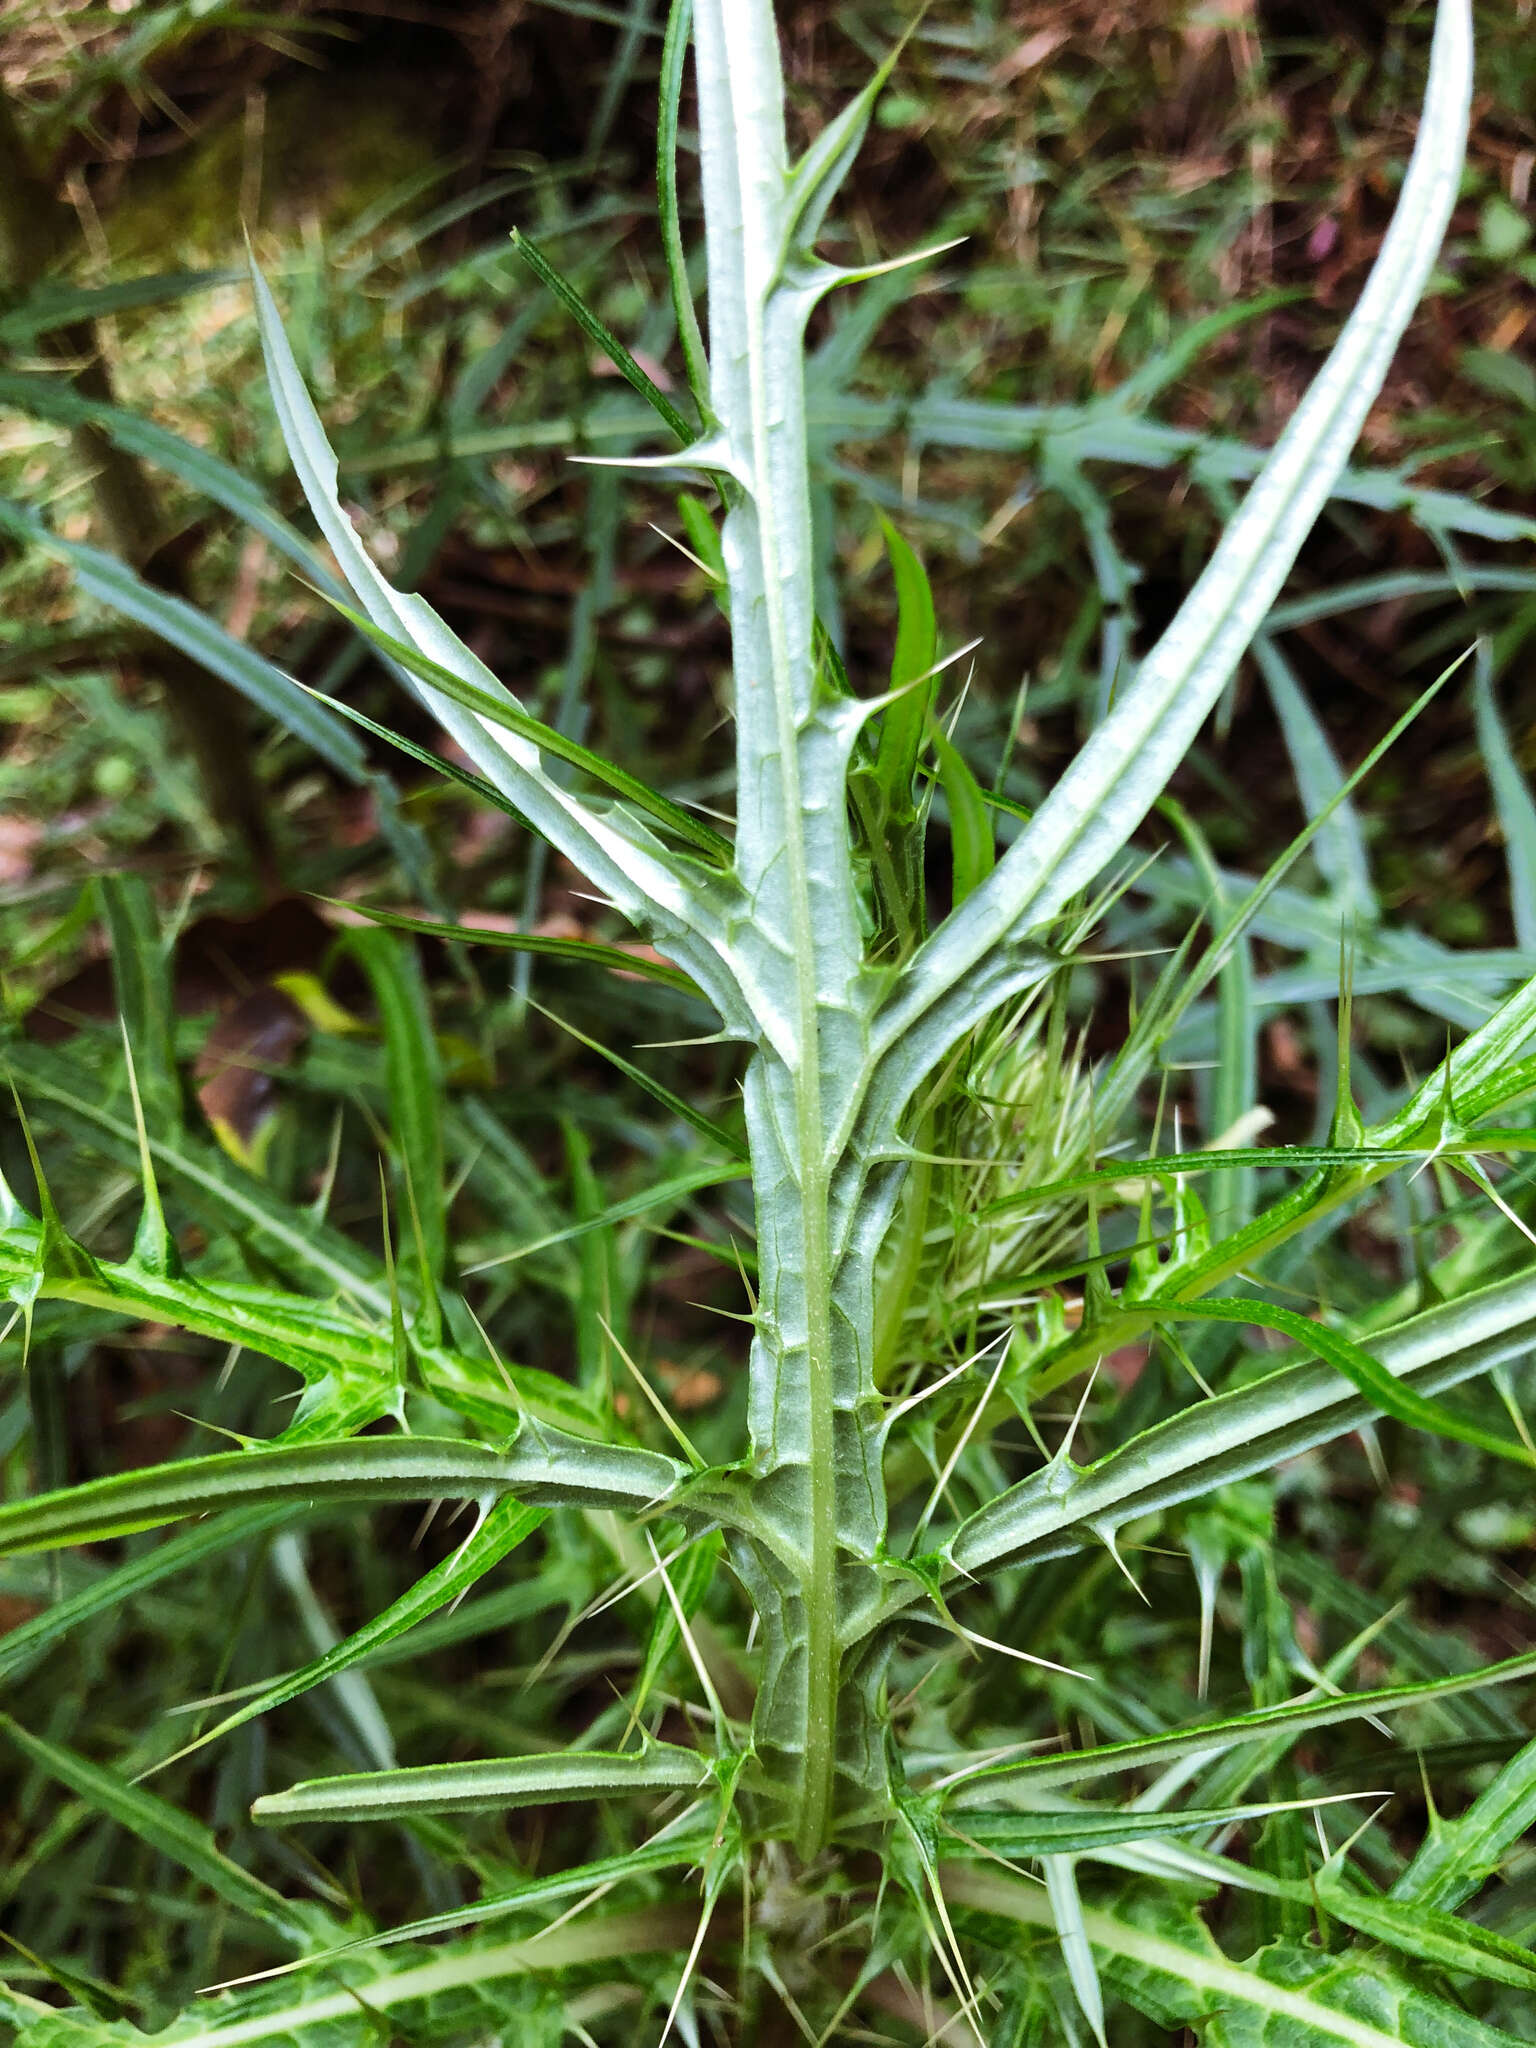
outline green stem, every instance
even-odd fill
[[[737,871],[748,909],[732,936],[753,1010],[756,1050],[745,1093],[759,1231],[759,1325],[751,1372],[751,1472],[768,1543],[749,1566],[762,1590],[764,1675],[756,1727],[759,1757],[787,1807],[789,1832],[803,1858],[818,1853],[833,1826],[840,1750],[841,1553],[871,1556],[878,1537],[878,1479],[854,1470],[876,1454],[860,1442],[859,1402],[869,1392],[872,1306],[838,1298],[846,1238],[833,1236],[842,1099],[861,1065],[866,1004],[844,796],[845,738],[821,701],[815,656],[814,573],[803,364],[804,296],[787,274],[792,223],[778,48],[771,0],[697,0],[695,24],[710,300],[710,395],[729,508],[722,540],[730,590],[738,759]]]

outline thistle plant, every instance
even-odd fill
[[[1173,959],[1113,1061],[1092,1069],[1067,1010],[1066,976],[1130,876],[1129,846],[1270,612],[1298,550],[1340,475],[1432,267],[1458,187],[1472,64],[1466,0],[1441,0],[1419,137],[1370,283],[1170,627],[1117,687],[1088,743],[1031,817],[978,787],[938,715],[946,677],[921,564],[890,535],[901,617],[889,687],[855,691],[817,614],[804,332],[824,295],[867,278],[816,253],[885,73],[790,161],[772,0],[676,0],[663,61],[661,216],[689,391],[686,412],[601,333],[672,442],[627,462],[715,491],[722,520],[688,498],[689,543],[716,573],[731,635],[737,802],[728,832],[537,721],[426,605],[384,579],[337,496],[337,464],[262,280],[254,289],[284,441],[362,629],[474,767],[471,784],[541,834],[662,957],[656,979],[711,1007],[720,1039],[738,1048],[754,1237],[747,1435],[734,1458],[707,1464],[684,1436],[478,1345],[453,1273],[430,1030],[397,935],[376,927],[348,940],[379,998],[405,1188],[389,1266],[206,1160],[180,1125],[166,1019],[132,964],[156,945],[145,893],[121,882],[106,891],[129,1035],[126,1095],[95,1117],[142,1165],[144,1214],[131,1258],[108,1264],[67,1236],[39,1167],[38,1213],[0,1206],[0,1270],[22,1317],[57,1301],[201,1331],[280,1362],[304,1382],[297,1414],[277,1439],[36,1495],[0,1509],[5,1551],[45,1551],[193,1520],[193,1528],[117,1571],[121,1591],[314,1512],[399,1500],[473,1502],[473,1532],[376,1620],[240,1702],[197,1738],[204,1745],[361,1664],[464,1596],[557,1509],[600,1521],[656,1605],[643,1682],[609,1746],[348,1772],[262,1795],[262,1825],[400,1823],[418,1843],[455,1816],[574,1801],[629,1802],[655,1822],[628,1851],[382,1932],[289,1898],[221,1855],[197,1822],[35,1732],[12,1729],[30,1758],[274,1933],[303,1975],[188,2011],[167,2038],[217,2044],[366,2030],[395,2011],[423,2038],[458,2038],[535,2009],[495,2003],[532,1975],[597,1971],[537,2024],[585,2038],[657,2038],[657,2012],[608,1995],[647,1950],[670,1958],[645,1995],[696,2040],[698,1987],[726,1952],[824,2042],[927,1941],[930,2006],[914,1992],[904,2022],[935,2039],[1105,2039],[1107,1992],[1141,2039],[1187,2024],[1212,2043],[1505,2040],[1454,2002],[1446,1980],[1536,1986],[1519,1944],[1456,1914],[1526,1825],[1536,1765],[1523,1750],[1462,1820],[1435,1828],[1386,1893],[1335,1854],[1286,1874],[1223,1853],[1233,1828],[1296,1821],[1276,1774],[1304,1733],[1453,1699],[1536,1671],[1536,1654],[1389,1688],[1342,1690],[1336,1677],[1213,1719],[1192,1694],[1184,1724],[1007,1756],[958,1741],[919,1697],[935,1643],[965,1641],[1031,1689],[1073,1680],[1025,1634],[995,1640],[972,1617],[1024,1615],[1051,1562],[1091,1554],[1131,1577],[1126,1547],[1161,1527],[1192,1559],[1206,1611],[1228,1560],[1257,1575],[1242,1482],[1383,1417],[1528,1467],[1526,1443],[1446,1390],[1509,1371],[1536,1344],[1536,1278],[1453,1274],[1362,1319],[1287,1306],[1284,1259],[1393,1175],[1454,1161],[1494,1191],[1478,1158],[1529,1149],[1530,1132],[1493,1121],[1531,1090],[1536,981],[1521,987],[1402,1100],[1367,1126],[1342,1085],[1328,1143],[1290,1151],[1247,1144],[1241,1090],[1205,1148],[1128,1153],[1126,1134],[1191,1006],[1239,987],[1247,925],[1282,872]],[[1102,1359],[1153,1340],[1189,1363],[1205,1394],[1083,1458],[1075,1431]],[[301,1287],[188,1274],[160,1203],[164,1177],[195,1183]],[[1230,1960],[1201,1922],[1193,1894],[1226,1884],[1327,1924],[1330,1937]],[[692,37],[709,278],[707,348],[690,294],[676,195],[677,105]],[[27,2048],[119,2038],[121,2026],[82,2005],[65,2019],[18,1990],[0,1999]],[[1210,1388],[1199,1369],[1222,1330],[1269,1332],[1277,1355]],[[104,1593],[49,1607],[0,1649],[0,1670],[20,1668]],[[948,903],[931,915],[924,839],[942,798],[953,852]],[[22,1099],[71,1107],[47,1059],[17,1048]],[[691,1700],[664,1740],[648,1691],[671,1659]],[[744,1594],[752,1628],[733,1644],[704,1610],[723,1579]],[[707,1122],[701,1186],[739,1171],[730,1132]],[[630,1884],[641,1906],[568,1919],[571,1902]],[[527,257],[595,333],[597,322],[531,246]],[[1280,1166],[1295,1185],[1256,1207],[1256,1174]],[[747,1899],[748,1934],[725,1929],[734,1892]],[[461,1930],[514,1916],[518,1939]]]

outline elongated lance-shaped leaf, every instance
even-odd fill
[[[1062,1456],[970,1517],[948,1541],[947,1554],[956,1572],[972,1577],[1007,1564],[1062,1555],[1097,1541],[1124,1523],[1263,1470],[1362,1425],[1380,1411],[1333,1367],[1312,1363],[1287,1366],[1255,1383],[1198,1404],[1142,1433],[1092,1466],[1081,1469]],[[1536,1276],[1523,1274],[1422,1314],[1370,1340],[1375,1361],[1414,1392],[1431,1397],[1536,1347]]]
[[[711,1142],[738,1158],[743,1157],[743,1148],[734,1134],[611,1048],[590,1037],[566,1019],[536,1003],[531,1004],[552,1023],[612,1065],[638,1087]]]
[[[1392,1886],[1391,1898],[1415,1908],[1452,1910],[1479,1889],[1501,1860],[1524,1840],[1536,1822],[1536,1743],[1533,1739],[1509,1760],[1465,1812],[1448,1822],[1433,1814],[1430,1829],[1415,1859]]]
[[[1353,1948],[1336,1954],[1296,1944],[1278,1944],[1239,1964],[1223,1954],[1194,1911],[1164,1888],[1161,1898],[1140,1905],[1115,1902],[1083,1908],[1082,1927],[1087,1939],[1168,2028],[1184,2027],[1214,2048],[1249,2048],[1260,2041],[1292,2048],[1403,2048],[1404,2043],[1434,2044],[1434,2048],[1514,2048],[1516,2037],[1488,2025],[1445,2000],[1437,1999],[1379,1956]],[[1052,1907],[1042,1887],[976,1864],[945,1863],[939,1873],[949,1904],[1041,1929],[1053,1926]]]
[[[1347,1886],[1333,1870],[1324,1870],[1313,1875],[1310,1885],[1316,1902],[1328,1915],[1365,1936],[1440,1972],[1471,1975],[1531,1992],[1536,1990],[1536,1960],[1528,1948],[1477,1923],[1417,1902],[1410,1905],[1393,1898],[1384,1899]]]
[[[1314,1729],[1446,1699],[1470,1690],[1513,1682],[1536,1672],[1536,1651],[1470,1672],[1396,1686],[1293,1702],[1189,1726],[1153,1736],[1031,1758],[977,1772],[958,1788],[949,1804],[958,1809],[997,1800],[1013,1789],[1028,1795],[1128,1770],[1155,1767],[1190,1755],[1215,1756],[1240,1745],[1282,1734],[1300,1735]]]
[[[1247,1297],[1225,1297],[1219,1300],[1176,1304],[1159,1311],[1158,1321],[1174,1322],[1184,1317],[1271,1329],[1293,1339],[1301,1348],[1315,1352],[1361,1392],[1382,1414],[1419,1429],[1464,1443],[1532,1470],[1536,1460],[1523,1444],[1504,1433],[1490,1430],[1412,1388],[1380,1362],[1370,1351],[1341,1332],[1296,1311]]]
[[[688,976],[659,960],[601,941],[558,937],[426,919],[350,901],[341,905],[349,914],[361,916],[386,928],[439,939],[452,944],[478,945],[595,966],[654,982],[682,994],[697,996],[701,994]]]
[[[1073,1861],[1069,1856],[1052,1854],[1041,1859],[1047,1899],[1066,1971],[1079,2007],[1100,2048],[1108,2048],[1105,2032],[1103,1992],[1084,1918],[1082,1901],[1078,1889]]]
[[[899,1058],[913,1088],[976,1013],[943,1001],[994,952],[1044,924],[1093,883],[1139,823],[1179,762],[1261,622],[1347,459],[1431,270],[1459,187],[1471,84],[1471,21],[1468,0],[1440,0],[1429,78],[1415,149],[1394,216],[1367,285],[1329,358],[1302,400],[1190,595],[1117,703],[986,882],[949,918],[914,961],[912,979],[892,997],[881,1019],[880,1043],[892,1047],[911,1034]],[[982,977],[980,999],[995,1001]]]
[[[696,1789],[710,1777],[710,1765],[698,1752],[654,1742],[642,1750],[623,1753],[578,1751],[355,1774],[299,1783],[284,1792],[257,1799],[252,1818],[269,1825],[311,1821],[402,1820],[419,1815],[500,1811],[522,1805],[610,1799],[638,1793]]]
[[[1263,676],[1286,742],[1303,807],[1311,817],[1335,799],[1344,779],[1326,732],[1307,699],[1299,680],[1271,634],[1263,632],[1254,639],[1254,657]],[[1315,858],[1343,913],[1372,925],[1379,918],[1379,906],[1371,883],[1364,837],[1357,812],[1345,796],[1314,841]]]
[[[844,783],[861,713],[824,692],[816,664],[813,548],[803,369],[803,329],[811,305],[837,274],[816,263],[808,248],[871,108],[866,92],[828,126],[793,173],[787,161],[782,83],[772,0],[696,0],[694,27],[708,259],[713,461],[726,474],[723,543],[732,631],[737,750],[737,868],[747,904],[732,939],[756,1022],[745,1098],[756,1198],[760,1293],[750,1373],[752,1465],[776,1544],[737,1558],[764,1619],[764,1666],[756,1723],[757,1748],[785,1801],[788,1826],[807,1855],[821,1846],[834,1813],[840,1692],[840,1550],[872,1557],[884,1526],[870,1351],[872,1255],[839,1265],[831,1207],[837,1148],[830,1136],[865,1065],[870,990],[862,967]]]
[[[150,889],[141,875],[105,875],[97,882],[111,943],[114,987],[146,1126],[166,1132],[178,1131],[183,1119],[181,1092],[174,1059],[172,1009],[169,963]]]
[[[502,1892],[490,1894],[468,1905],[455,1907],[314,1953],[285,1968],[283,1974],[300,1969],[317,1968],[339,1956],[382,1948],[406,1941],[416,1942],[591,1892],[655,1872],[703,1862],[717,1833],[712,1824],[702,1825],[694,1808],[657,1831],[650,1841],[619,1854],[529,1880]]]
[[[424,2032],[438,2002],[534,1973],[554,1974],[588,1964],[608,1964],[659,1951],[686,1948],[698,1920],[697,1906],[661,1904],[604,1916],[587,1915],[511,1942],[450,1947],[427,1960],[323,1990],[297,1987],[292,1997],[274,1999],[266,1988],[200,2001],[190,2016],[154,2038],[128,2023],[106,2025],[0,1988],[0,2015],[25,2027],[20,2048],[138,2048],[148,2037],[164,2048],[254,2048],[257,2043],[372,2039],[379,2016],[398,2012],[413,2015],[399,2024],[416,2038],[418,2016]]]
[[[689,422],[568,279],[549,260],[537,244],[519,230],[513,230],[513,246],[534,273],[620,373],[686,445],[693,437]]]
[[[133,309],[173,303],[189,295],[235,281],[236,273],[224,269],[154,273],[120,280],[103,286],[81,286],[48,279],[38,284],[0,318],[0,338],[7,346],[29,343],[41,334]]]
[[[722,868],[730,863],[731,845],[715,829],[647,787],[639,779],[558,730],[521,710],[504,692],[461,677],[414,646],[389,633],[340,602],[335,608],[386,654],[400,671],[421,680],[489,725],[581,770],[613,789],[635,809],[668,826],[693,850]]]
[[[374,991],[385,1048],[388,1101],[402,1178],[401,1243],[414,1243],[417,1256],[420,1334],[427,1343],[435,1343],[442,1327],[438,1292],[447,1276],[448,1233],[442,1115],[445,1081],[426,988],[418,960],[403,940],[376,926],[365,926],[345,933],[342,942],[362,966]]]
[[[1504,841],[1513,921],[1518,944],[1525,951],[1536,949],[1536,807],[1504,728],[1494,693],[1491,652],[1485,639],[1478,646],[1474,676],[1474,700],[1477,740],[1482,753]]]
[[[363,749],[343,723],[286,674],[188,602],[149,585],[129,566],[99,549],[57,536],[26,508],[0,500],[0,527],[23,535],[68,564],[83,591],[137,625],[143,626],[229,685],[301,740],[352,782],[362,784],[370,779]]]
[[[217,456],[134,411],[86,396],[68,378],[48,374],[0,372],[0,403],[36,417],[70,427],[90,426],[121,448],[169,472],[259,533],[309,578],[333,595],[343,595],[344,589],[321,563],[309,542],[275,509],[259,486]]]
[[[644,1510],[662,1502],[674,1491],[687,1469],[658,1453],[618,1446],[601,1446],[530,1425],[508,1449],[498,1451],[477,1443],[412,1436],[370,1437],[298,1447],[223,1453],[107,1478],[0,1506],[0,1555],[51,1549],[115,1537],[228,1507],[258,1506],[285,1501],[300,1505],[498,1497],[509,1492],[530,1505],[580,1505]]]
[[[1046,1806],[1026,1806],[1013,1810],[963,1809],[957,1806],[949,1828],[957,1844],[972,1843],[991,1860],[1087,1854],[1095,1850],[1185,1833],[1217,1834],[1234,1825],[1294,1809],[1296,1802],[1262,1802],[1206,1809],[1159,1810],[1125,1806],[1113,1808],[1078,1802]]]
[[[561,850],[630,920],[651,929],[666,951],[694,976],[730,1025],[748,1033],[750,1022],[727,959],[724,923],[735,897],[724,878],[709,887],[679,867],[636,819],[617,808],[600,811],[563,787],[546,771],[535,743],[493,728],[486,720],[419,679],[414,685],[427,708],[536,829]],[[360,541],[337,495],[337,461],[301,378],[269,289],[254,269],[252,279],[268,375],[288,451],[319,527],[368,615],[383,632],[412,646],[420,655],[517,710],[522,708],[420,597],[394,591]]]
[[[679,115],[692,12],[692,0],[671,0],[661,63],[657,141],[658,212],[673,309],[690,388],[701,413],[708,419],[709,364],[688,277],[679,206],[677,167]]]

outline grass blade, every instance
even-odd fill
[[[181,1867],[233,1907],[291,1940],[305,1938],[313,1932],[312,1921],[274,1890],[222,1854],[209,1830],[174,1806],[102,1766],[19,1726],[10,1716],[0,1715],[0,1731],[41,1769],[84,1799],[91,1807],[121,1825]]]
[[[520,952],[592,966],[648,980],[695,998],[702,994],[689,976],[648,954],[593,940],[564,938],[426,920],[347,899],[320,898],[324,901],[390,929],[459,943]]]
[[[442,1331],[438,1292],[447,1278],[449,1229],[444,1189],[445,1167],[443,1132],[444,1076],[426,988],[416,956],[402,939],[375,925],[346,931],[341,942],[364,969],[373,990],[384,1040],[388,1099],[405,1189],[405,1204],[419,1260],[419,1332],[424,1343],[436,1343]]]

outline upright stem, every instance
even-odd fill
[[[695,26],[708,257],[712,408],[719,422],[730,507],[722,536],[731,598],[738,752],[737,870],[750,908],[735,939],[755,1013],[757,1047],[746,1091],[759,1235],[760,1297],[751,1386],[752,1468],[774,1542],[747,1561],[765,1615],[765,1674],[756,1729],[760,1755],[791,1806],[793,1836],[805,1856],[822,1846],[833,1818],[838,1759],[842,1553],[871,1560],[882,1517],[866,1401],[872,1400],[869,1315],[840,1304],[831,1204],[842,1094],[864,1065],[867,1004],[847,836],[843,731],[820,697],[814,654],[814,586],[803,380],[804,294],[787,275],[791,221],[781,76],[771,0],[699,0]]]

